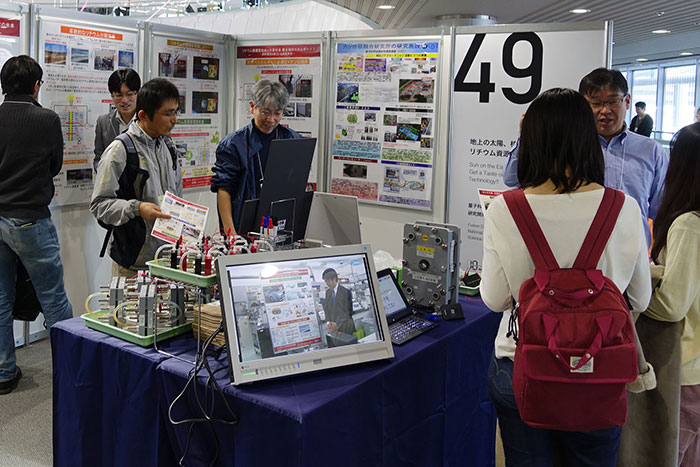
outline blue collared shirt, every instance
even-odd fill
[[[656,217],[663,193],[664,182],[668,165],[668,156],[660,144],[650,138],[636,134],[626,129],[621,133],[615,136],[608,142],[600,135],[601,148],[604,154],[605,164],[605,186],[620,190],[633,197],[639,204],[644,221],[644,225],[648,226],[647,219]],[[503,168],[503,179],[505,184],[510,187],[515,187],[519,185],[517,173],[518,167],[518,141],[510,151],[508,159]],[[651,233],[647,227],[645,231],[647,245],[651,245]]]

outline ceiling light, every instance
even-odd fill
[[[376,8],[386,10],[393,9],[396,7],[392,5],[388,5],[385,4],[381,5],[380,5]]]
[[[639,58],[637,59],[635,60],[639,62],[645,62],[649,60],[645,58]]]
[[[694,55],[690,52],[681,52],[680,55],[683,56],[687,56]]]
[[[581,8],[577,8],[575,9],[569,10],[570,13],[577,14],[583,14],[588,13],[592,10],[588,9]]]
[[[657,30],[653,30],[652,33],[655,34],[665,34],[670,33],[670,30],[663,29],[659,29]]]
[[[663,11],[658,11],[657,13],[656,11],[656,16],[659,17],[663,16],[666,13]]]

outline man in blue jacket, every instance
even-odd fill
[[[253,118],[248,125],[226,136],[218,146],[216,152],[216,162],[213,170],[215,174],[212,179],[211,190],[217,194],[217,203],[220,222],[224,233],[236,234],[236,229],[239,225],[243,205],[246,200],[259,198],[262,181],[266,165],[271,141],[275,139],[289,139],[302,137],[290,128],[279,125],[285,107],[290,99],[284,84],[263,79],[259,81],[253,86],[250,107]]]

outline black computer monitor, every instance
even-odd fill
[[[271,204],[276,201],[293,198],[297,200],[295,210],[294,240],[299,239],[301,234],[298,230],[304,230],[308,211],[305,216],[303,211],[306,188],[316,143],[316,138],[295,139],[273,140],[270,146],[258,208],[257,217],[258,222],[262,216],[271,216]]]

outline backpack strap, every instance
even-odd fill
[[[162,139],[170,153],[172,162],[172,169],[177,171],[178,151],[171,137],[166,137]]]
[[[603,198],[601,202],[575,261],[573,265],[573,269],[595,269],[606,246],[610,236],[614,228],[621,209],[624,203],[625,197],[623,192],[606,187],[604,193]]]
[[[522,189],[514,189],[503,193],[507,206],[523,239],[530,255],[535,265],[536,269],[549,270],[559,269],[559,266],[528,202]]]
[[[114,138],[121,142],[124,146],[126,150],[126,164],[124,169],[119,178],[119,187],[117,195],[128,199],[129,191],[133,192],[133,187],[139,168],[139,157],[132,139],[127,133],[121,133]],[[114,226],[106,226],[107,231],[99,255],[100,258],[104,257]],[[126,179],[122,180],[124,176]]]

